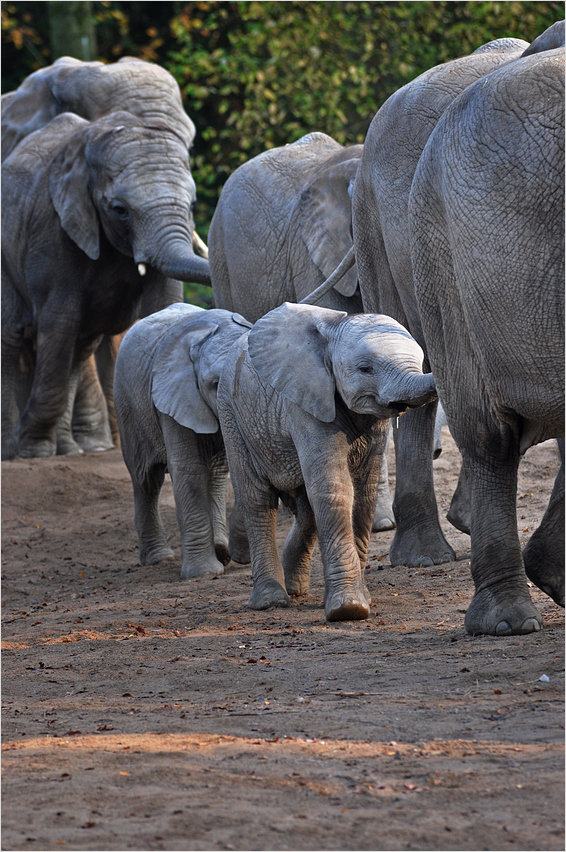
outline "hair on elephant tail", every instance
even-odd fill
[[[300,304],[316,304],[352,267],[355,263],[355,257],[354,246],[352,246],[332,274],[318,287],[306,297],[298,303]]]

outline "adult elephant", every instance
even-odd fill
[[[324,133],[313,132],[290,144],[263,152],[235,170],[225,184],[212,220],[208,237],[214,306],[237,311],[253,322],[285,301],[298,302],[326,279],[352,245],[350,196],[363,146],[357,145],[344,147]],[[361,311],[362,305],[357,286],[357,273],[354,267],[321,302],[323,306],[354,313]]]
[[[64,112],[72,112],[91,121],[124,109],[149,124],[164,123],[180,136],[189,150],[196,134],[194,124],[183,108],[179,86],[171,74],[160,66],[134,57],[124,57],[115,63],[86,62],[70,57],[61,57],[56,62],[29,75],[15,91],[2,95],[2,161],[28,135],[44,126],[54,117]],[[113,338],[104,336],[95,353],[86,364],[80,379],[75,400],[72,425],[73,436],[82,450],[107,449],[119,441],[114,411],[112,390],[115,358],[121,337]],[[157,305],[152,295],[143,294],[139,306],[139,316],[144,317],[161,307],[184,300],[182,282],[170,282],[167,293]],[[193,231],[193,244],[197,253],[201,253],[199,236]]]
[[[356,178],[352,201],[353,241],[351,260],[355,258],[364,311],[390,315],[407,327],[426,353],[426,347],[415,297],[408,231],[408,200],[413,175],[427,140],[447,106],[468,86],[498,67],[519,57],[528,46],[526,40],[500,39],[482,46],[472,54],[432,68],[393,94],[378,111],[368,130]],[[446,540],[440,527],[433,483],[433,444],[436,403],[405,413],[394,429],[396,456],[396,487],[393,505],[397,529],[390,550],[391,565],[431,565],[455,559],[455,552]],[[460,530],[469,531],[469,504],[465,480],[462,476],[447,517]],[[321,294],[333,280],[332,276],[320,289]]]
[[[117,112],[92,122],[66,112],[20,142],[3,164],[2,247],[2,454],[4,458],[76,452],[78,447],[70,432],[72,405],[82,366],[103,335],[124,332],[137,315],[143,298],[157,310],[176,300],[180,280],[210,283],[209,261],[194,255],[192,205],[196,196],[185,140],[163,124],[147,125],[128,112]],[[31,365],[22,380],[21,363]]]
[[[324,133],[313,132],[290,144],[263,152],[234,171],[223,188],[211,223],[208,238],[214,306],[240,313],[253,322],[283,303],[300,301],[323,282],[351,247],[351,194],[362,149],[361,145],[343,146]],[[321,301],[323,307],[354,313],[363,311],[357,281],[355,265]],[[394,524],[386,461],[384,457],[373,530],[390,529]]]
[[[562,48],[527,55],[498,69],[468,89],[447,108],[426,145],[416,170],[409,200],[409,219],[416,303],[432,369],[449,424],[461,452],[471,492],[471,564],[476,593],[464,619],[468,632],[493,634],[526,633],[540,629],[543,620],[530,599],[527,576],[558,603],[564,606],[564,455],[547,512],[522,557],[517,530],[516,499],[518,458],[532,445],[553,437],[564,438],[564,131],[565,127],[564,52]]]

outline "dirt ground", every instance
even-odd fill
[[[179,581],[179,558],[151,568],[139,566],[129,478],[118,449],[104,454],[2,462],[3,761],[2,848],[8,850],[401,850],[564,850],[564,612],[535,587],[531,592],[546,621],[541,633],[512,638],[468,637],[463,628],[464,613],[472,595],[468,537],[442,522],[460,561],[431,568],[390,568],[387,555],[392,533],[373,534],[366,578],[373,600],[370,621],[327,624],[323,618],[321,560],[315,552],[311,592],[288,608],[255,613],[245,607],[251,587],[250,566],[230,565],[222,578]],[[530,449],[521,465],[518,499],[521,538],[525,543],[542,516],[559,463],[555,441]],[[435,463],[438,504],[444,518],[458,476],[458,452],[445,429],[443,453]],[[163,514],[172,541],[179,544],[170,481],[163,490]],[[290,518],[282,511],[278,522],[282,541]]]

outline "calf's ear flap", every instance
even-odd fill
[[[214,434],[220,429],[218,419],[200,394],[198,383],[198,359],[196,365],[191,356],[191,347],[204,341],[216,331],[218,325],[203,318],[190,320],[171,333],[167,335],[155,355],[151,391],[153,402],[157,410],[171,417],[181,425],[200,434]]]
[[[248,351],[253,365],[260,377],[281,394],[317,419],[326,422],[332,422],[336,416],[334,396],[336,390],[328,344],[337,323],[347,316],[345,312],[331,310],[311,305],[302,305],[287,302],[257,320],[248,336]]]

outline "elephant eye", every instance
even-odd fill
[[[128,217],[128,212],[127,208],[123,205],[117,202],[111,204],[111,209],[114,214],[120,218],[124,219]]]
[[[360,371],[360,372],[364,373],[369,374],[373,373],[373,367],[370,365],[364,364],[359,367]]]

